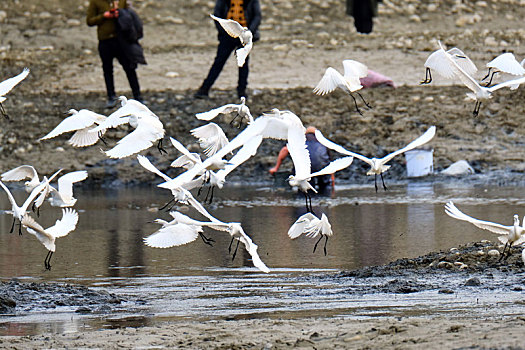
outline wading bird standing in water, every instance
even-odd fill
[[[368,74],[368,69],[366,65],[354,60],[344,60],[343,63],[344,71],[343,75],[333,68],[329,67],[326,69],[325,74],[314,89],[313,92],[319,95],[325,95],[332,92],[337,88],[340,88],[349,94],[354,101],[356,110],[359,114],[363,115],[358,107],[356,99],[352,93],[356,92],[367,108],[371,108],[371,106],[365,101],[363,97],[358,91],[364,87],[361,85],[360,78],[365,78]]]
[[[512,226],[505,226],[500,224],[487,221],[483,221],[469,216],[465,214],[455,207],[454,203],[451,201],[445,205],[445,210],[446,214],[456,219],[469,222],[478,227],[495,233],[499,235],[498,239],[501,243],[505,243],[505,245],[500,258],[500,262],[502,259],[506,260],[510,254],[510,250],[513,244],[518,245],[525,242],[525,217],[522,225],[520,227],[518,215],[514,215],[514,222]],[[505,252],[507,249],[507,254],[505,257]]]
[[[48,250],[48,252],[44,261],[45,270],[51,270],[50,260],[56,248],[54,239],[66,236],[75,229],[78,222],[78,214],[75,210],[68,208],[62,210],[62,219],[56,221],[55,225],[45,229],[39,224],[29,215],[24,215],[20,223],[27,229],[27,231],[35,236]]]
[[[27,77],[30,71],[28,68],[24,68],[22,72],[16,76],[3,81],[0,84],[0,113],[5,117],[3,118],[10,119],[4,108],[2,104],[6,99],[5,95],[11,91],[15,86]]]
[[[387,163],[396,156],[420,146],[430,141],[434,137],[436,130],[436,126],[431,126],[425,133],[404,147],[382,158],[368,158],[362,155],[346,150],[341,146],[325,138],[319,130],[316,130],[315,135],[318,141],[323,145],[328,148],[345,155],[354,157],[361,160],[370,165],[371,169],[365,175],[374,175],[375,190],[378,191],[377,180],[377,175],[380,175],[384,190],[388,190],[384,182],[383,173],[387,171],[390,167]]]

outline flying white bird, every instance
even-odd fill
[[[478,227],[492,232],[498,234],[498,238],[500,242],[505,244],[500,260],[504,257],[505,251],[508,247],[507,257],[505,259],[509,256],[511,248],[513,244],[518,245],[525,242],[525,217],[522,225],[520,227],[518,215],[514,215],[514,222],[512,226],[506,226],[496,223],[476,219],[465,214],[455,207],[452,201],[445,204],[445,213],[456,219],[469,222]]]
[[[498,56],[488,63],[486,65],[489,69],[486,76],[481,80],[483,81],[490,76],[489,80],[485,86],[488,87],[492,82],[493,78],[495,74],[503,74],[503,80],[509,80],[514,78],[517,76],[525,76],[525,67],[524,69],[525,59],[520,64],[515,58],[514,54],[508,52],[502,54]],[[517,89],[519,85],[510,86],[511,90]]]
[[[228,144],[228,140],[221,127],[212,122],[205,125],[192,129],[190,132],[194,137],[198,139],[200,147],[204,150],[204,154],[208,157],[212,156],[219,150]]]
[[[235,51],[237,62],[238,67],[244,67],[245,61],[251,50],[253,45],[253,35],[251,31],[246,27],[244,27],[236,21],[229,19],[223,19],[210,14],[210,17],[219,23],[221,27],[225,30],[227,34],[234,38],[239,38],[241,43],[243,47]]]
[[[77,199],[73,197],[73,184],[85,180],[88,176],[87,171],[84,170],[80,171],[76,171],[68,173],[62,176],[58,180],[58,189],[56,189],[52,186],[49,186],[49,192],[50,196],[49,201],[52,206],[63,207],[71,207],[76,203]]]
[[[325,95],[332,92],[337,88],[339,88],[348,93],[353,99],[355,104],[356,110],[359,114],[362,114],[358,107],[356,98],[351,93],[356,92],[362,100],[366,107],[371,108],[371,107],[364,99],[358,91],[363,88],[360,82],[360,78],[365,78],[368,74],[368,69],[366,65],[354,60],[344,60],[343,63],[344,71],[343,75],[333,68],[329,66],[326,70],[324,75],[314,89],[313,92],[319,95]]]
[[[33,166],[29,165],[23,165],[8,171],[1,174],[1,180],[5,182],[15,181],[19,181],[23,180],[28,179],[24,184],[26,192],[31,192],[34,188],[40,184],[39,176],[36,170]]]
[[[90,130],[95,128],[106,120],[106,116],[94,112],[86,109],[82,109],[79,111],[70,108],[69,113],[71,115],[63,120],[50,132],[38,140],[40,141],[53,138],[67,132],[75,131],[74,135],[69,139],[68,143],[75,147],[85,147],[93,145],[100,139],[104,142],[102,137],[106,130],[107,129],[102,129],[96,133],[89,132]]]
[[[60,169],[48,179],[45,175],[41,183],[35,187],[33,189],[22,205],[23,206],[18,206],[12,194],[8,188],[0,181],[0,185],[6,193],[9,201],[11,205],[11,211],[6,212],[13,215],[13,222],[10,231],[11,234],[13,232],[16,219],[21,221],[23,216],[27,213],[28,207],[53,179],[60,173],[62,169]],[[21,227],[19,227],[19,235],[21,235]]]
[[[445,56],[449,62],[457,78],[467,87],[473,92],[466,95],[476,101],[476,103],[473,111],[473,115],[476,116],[479,114],[479,110],[481,106],[482,101],[490,99],[493,92],[499,89],[507,87],[514,87],[519,85],[525,83],[525,77],[509,80],[499,84],[489,87],[481,86],[474,78],[458,65],[456,61],[448,53]],[[444,50],[440,42],[438,42],[441,48]]]
[[[10,119],[6,112],[2,104],[6,99],[5,95],[11,91],[14,87],[27,77],[30,71],[28,68],[24,68],[22,72],[16,76],[5,80],[0,83],[0,112],[6,119]]]
[[[455,74],[445,54],[449,54],[452,59],[470,75],[474,75],[478,70],[476,66],[464,52],[459,49],[454,47],[446,51],[441,48],[430,54],[425,63],[426,70],[425,79],[419,83],[422,84],[428,84],[432,82],[432,71],[444,78],[450,80],[454,78]]]
[[[326,248],[327,242],[329,237],[333,235],[332,229],[327,217],[323,212],[321,219],[309,212],[298,218],[296,222],[291,226],[288,232],[288,236],[292,239],[294,239],[298,237],[304,233],[307,237],[314,238],[320,235],[319,239],[314,246],[313,252],[315,253],[317,246],[323,237],[325,237],[324,252],[325,256],[327,253]]]
[[[380,175],[384,189],[387,190],[382,174],[390,168],[390,165],[386,165],[390,160],[396,156],[420,146],[430,141],[434,137],[436,130],[436,126],[431,126],[425,133],[404,147],[382,158],[368,158],[362,155],[348,151],[341,146],[325,138],[319,130],[316,130],[315,135],[319,142],[326,147],[340,153],[348,156],[352,156],[361,160],[370,165],[371,169],[366,174],[375,176],[374,180],[376,193],[378,189],[377,184],[377,175]]]
[[[238,240],[232,259],[234,259],[240,242],[242,242],[250,255],[251,255],[253,264],[263,272],[268,273],[270,271],[260,258],[257,252],[258,247],[243,230],[241,224],[236,222],[224,223],[215,218],[210,215],[211,222],[203,222],[192,219],[178,212],[174,212],[173,215],[175,219],[178,223],[182,223],[190,225],[205,226],[216,230],[228,232],[232,238],[229,246],[229,250],[231,253],[231,248],[234,240]]]
[[[170,212],[170,214],[173,218],[173,220],[169,222],[161,219],[155,219],[154,222],[162,225],[162,227],[154,233],[149,236],[144,238],[144,243],[148,246],[155,248],[168,248],[176,246],[180,246],[195,241],[200,235],[204,242],[205,243],[211,246],[211,242],[215,242],[212,239],[204,236],[202,232],[202,226],[191,224],[186,224],[178,222],[175,218],[175,212]],[[178,213],[180,215],[184,214]]]
[[[246,103],[246,99],[244,96],[240,98],[241,102],[240,104],[227,104],[223,106],[213,109],[209,111],[196,114],[196,118],[202,120],[210,121],[216,117],[220,114],[226,114],[235,113],[235,117],[231,120],[230,124],[233,124],[233,122],[238,116],[241,120],[239,126],[242,124],[243,120],[247,120],[247,124],[253,122],[253,118],[248,107],[245,103]]]
[[[74,209],[67,208],[62,210],[62,219],[56,221],[55,225],[45,229],[39,224],[29,215],[24,215],[20,223],[25,227],[26,227],[28,232],[32,234],[44,245],[48,252],[44,261],[44,264],[46,271],[51,269],[50,261],[52,256],[56,249],[55,241],[56,239],[67,235],[76,228],[78,221],[78,214]]]

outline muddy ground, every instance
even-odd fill
[[[372,35],[357,35],[350,18],[345,15],[343,1],[295,0],[263,1],[262,37],[252,51],[249,91],[249,105],[254,116],[274,108],[289,109],[301,117],[305,124],[317,126],[327,136],[351,150],[370,156],[381,156],[408,143],[432,125],[437,125],[437,135],[429,145],[434,151],[434,167],[439,170],[460,159],[467,159],[477,172],[472,181],[497,185],[522,184],[525,92],[499,90],[489,103],[484,103],[479,117],[472,117],[473,102],[465,98],[466,88],[438,80],[427,86],[418,85],[424,76],[423,61],[437,46],[434,40],[439,38],[449,47],[456,46],[464,50],[479,67],[479,79],[484,75],[486,62],[505,50],[513,52],[520,61],[525,56],[524,3],[518,0],[492,1],[383,0]],[[109,148],[100,143],[87,149],[73,149],[66,144],[66,136],[43,142],[36,141],[61,121],[70,108],[87,108],[104,114],[104,88],[94,28],[86,28],[84,19],[87,1],[50,0],[36,3],[17,0],[5,0],[0,3],[0,78],[7,78],[19,73],[24,66],[31,68],[31,75],[10,93],[4,106],[11,119],[0,121],[0,172],[24,164],[32,164],[44,175],[63,167],[66,171],[88,169],[89,179],[86,185],[148,185],[154,178],[139,167],[135,159],[109,160],[99,150]],[[523,319],[494,316],[489,319],[471,320],[458,315],[434,314],[428,318],[350,320],[334,318],[283,320],[274,319],[175,323],[137,329],[107,330],[94,337],[89,332],[53,337],[2,337],[0,347],[24,348],[51,347],[136,347],[145,346],[198,348],[350,348],[523,348]],[[146,35],[142,42],[149,65],[139,67],[138,74],[148,105],[164,123],[168,134],[198,150],[188,131],[201,124],[193,114],[235,101],[236,67],[231,59],[214,87],[210,100],[194,100],[192,96],[209,69],[216,49],[215,29],[208,16],[213,7],[213,1],[135,0],[134,5],[144,21]],[[487,247],[472,244],[472,259],[459,261],[456,252],[433,253],[417,262],[402,260],[386,267],[375,267],[352,272],[342,272],[338,278],[354,278],[361,274],[395,276],[406,273],[423,275],[432,273],[491,274],[495,270],[513,277],[508,288],[523,288],[522,268],[518,248],[506,264],[498,264]],[[341,70],[341,61],[348,58],[356,59],[393,79],[397,87],[363,90],[362,94],[373,107],[361,116],[355,112],[351,99],[339,91],[324,97],[315,96],[311,91],[329,65]],[[282,142],[265,141],[260,153],[234,174],[238,177],[246,174],[265,180]],[[171,176],[177,173],[167,165],[178,155],[170,148],[168,157],[161,157],[155,149],[143,152]],[[337,176],[352,182],[366,181],[364,165],[356,161],[349,170]],[[405,180],[403,157],[397,157],[388,177]],[[116,67],[117,93],[129,95],[129,89],[122,70]],[[415,291],[422,286],[393,283],[391,293]],[[123,128],[107,134],[110,146],[128,132]],[[218,120],[230,137],[239,131],[228,125],[228,117]],[[486,278],[483,287],[490,287],[491,279]],[[10,299],[20,306],[24,301]],[[438,181],[450,181],[436,175]],[[282,169],[292,169],[287,162]]]

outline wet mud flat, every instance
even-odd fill
[[[396,345],[401,348],[417,348],[423,344],[429,348],[451,347],[480,348],[523,348],[522,328],[525,323],[525,274],[521,257],[521,247],[515,247],[507,261],[499,261],[500,244],[483,241],[410,259],[400,259],[383,266],[372,266],[350,271],[322,271],[291,274],[278,271],[269,275],[242,272],[236,277],[229,276],[226,282],[217,283],[214,273],[187,281],[180,285],[163,283],[166,288],[157,288],[155,279],[149,278],[129,283],[123,288],[90,287],[49,283],[23,283],[16,281],[5,282],[0,285],[0,293],[13,301],[1,301],[10,308],[0,319],[4,326],[14,317],[29,313],[47,315],[58,312],[74,315],[92,326],[67,332],[56,330],[52,336],[37,332],[21,338],[4,334],[0,339],[1,344],[19,348],[30,346],[46,347],[83,346],[109,348],[146,346],[200,348],[294,348],[298,347],[315,348],[350,347],[365,348]],[[150,290],[140,287],[137,283],[144,283]]]

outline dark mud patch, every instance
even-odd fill
[[[85,286],[67,284],[49,283],[22,283],[16,280],[12,280],[8,282],[0,282],[0,314],[8,315],[21,314],[32,312],[44,312],[47,310],[63,308],[65,311],[81,313],[109,313],[115,311],[122,304],[129,302],[129,299],[105,291],[92,289]]]

